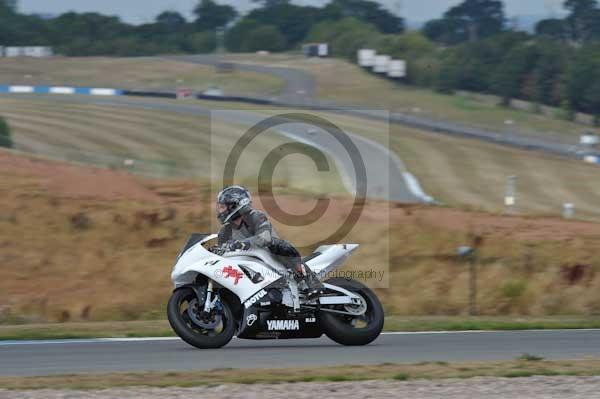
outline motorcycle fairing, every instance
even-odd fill
[[[319,253],[319,255],[313,257],[312,255],[306,258],[305,263],[312,271],[318,275],[320,279],[324,279],[330,271],[337,269],[339,267],[345,262],[352,252],[358,248],[359,244],[335,244],[333,245],[324,245],[317,248],[315,254]]]
[[[266,249],[254,249],[230,253],[220,256],[211,252],[204,248],[203,244],[217,237],[217,234],[192,236],[179,256],[171,274],[175,288],[194,283],[198,273],[205,275],[210,279],[233,292],[243,303],[258,292],[278,280],[286,273],[287,269],[276,261]],[[306,263],[321,279],[325,278],[328,272],[340,266],[358,246],[358,244],[336,244],[320,246],[315,252],[315,256],[308,257]],[[243,268],[248,268],[262,276],[262,281],[253,282],[245,272]]]
[[[173,270],[171,277],[176,288],[194,283],[198,273],[203,274],[223,287],[228,289],[238,296],[241,302],[243,302],[260,290],[282,277],[269,268],[257,261],[246,258],[240,261],[230,258],[219,256],[205,249],[202,245],[203,241],[199,241],[180,256]],[[256,273],[260,273],[264,280],[255,283],[247,276],[242,267],[250,268]]]
[[[323,333],[314,310],[309,310],[298,312],[291,312],[285,305],[274,305],[269,302],[268,294],[247,307],[243,306],[244,312],[242,317],[237,335],[238,338],[251,339],[281,339],[304,338],[319,338]],[[265,291],[273,287],[277,287],[281,284],[278,282],[266,288]]]

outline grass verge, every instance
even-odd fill
[[[151,320],[143,321],[78,322],[11,325],[0,325],[0,340],[74,339],[97,338],[156,337],[175,336],[166,320]],[[405,317],[391,316],[386,318],[384,330],[388,332],[399,331],[442,331],[493,330],[566,329],[600,328],[600,318],[579,318],[557,317],[535,318],[481,317]]]
[[[173,91],[177,88],[188,88],[195,91],[202,91],[216,86],[228,94],[239,94],[266,96],[279,94],[285,85],[284,80],[271,75],[237,70],[227,74],[218,73],[215,67],[195,64],[166,59],[146,57],[128,58],[106,57],[54,57],[46,59],[8,58],[0,59],[0,83],[17,85],[50,85],[57,86],[68,85],[90,87],[111,87],[127,89],[138,89],[162,91]]]
[[[299,382],[328,382],[374,380],[396,380],[403,381],[415,379],[471,378],[480,376],[514,378],[536,376],[587,376],[600,375],[600,359],[571,360],[567,361],[533,361],[517,359],[511,361],[450,363],[439,361],[410,364],[348,365],[320,368],[258,369],[241,370],[237,369],[219,369],[191,372],[148,372],[62,375],[39,377],[0,377],[0,387],[7,389],[101,389],[115,387],[145,386],[154,387],[167,387],[172,386],[185,387],[234,383],[241,384]]]

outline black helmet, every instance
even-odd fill
[[[237,218],[251,209],[251,202],[252,204],[251,196],[248,190],[241,186],[227,186],[217,195],[217,204],[221,204],[226,205],[227,209],[221,212],[217,211],[217,219],[223,224],[227,223],[231,220]]]

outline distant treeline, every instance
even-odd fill
[[[318,23],[309,32],[307,41],[326,41],[331,44],[335,55],[355,60],[357,50],[361,48],[374,48],[380,53],[408,61],[408,83],[431,88],[446,93],[462,90],[500,95],[505,106],[514,98],[531,101],[535,110],[538,104],[543,104],[562,107],[564,118],[573,118],[576,110],[595,115],[595,123],[600,125],[600,8],[596,0],[568,0],[563,3],[569,14],[563,19],[550,19],[539,21],[533,34],[520,31],[510,24],[505,15],[502,2],[495,0],[466,0],[445,12],[442,18],[427,22],[421,31],[398,34],[386,34],[372,24],[351,17],[339,21]]]
[[[564,6],[568,12],[566,18],[541,20],[533,34],[522,32],[506,18],[502,0],[466,0],[448,10],[441,18],[427,22],[420,32],[404,32],[404,20],[372,0],[332,0],[322,7],[292,5],[289,0],[255,0],[259,6],[241,17],[232,6],[218,4],[212,0],[200,0],[194,11],[194,19],[190,22],[177,12],[166,11],[157,16],[154,22],[140,25],[125,24],[119,18],[95,13],[67,13],[51,19],[16,13],[12,0],[0,0],[0,45],[51,45],[60,54],[77,56],[100,55],[134,56],[167,53],[201,53],[214,51],[217,46],[217,29],[224,28],[223,44],[231,52],[250,52],[259,50],[280,51],[298,49],[302,42],[323,41],[330,43],[334,55],[354,60],[358,49],[365,47],[409,61],[408,83],[432,88],[448,94],[458,89],[500,95],[505,105],[513,98],[562,107],[565,117],[573,117],[575,110],[595,114],[600,123],[600,7],[597,0],[565,0]]]
[[[194,10],[194,21],[188,21],[178,12],[166,11],[158,15],[154,22],[140,25],[130,25],[113,16],[107,16],[96,13],[66,13],[49,20],[37,16],[18,14],[8,0],[0,0],[0,45],[51,45],[60,53],[67,55],[114,55],[129,56],[179,52],[208,52],[216,50],[216,28],[226,27],[225,44],[230,51],[254,51],[258,50],[283,51],[297,47],[314,25],[324,21],[336,21],[346,17],[353,17],[376,26],[383,33],[399,33],[403,31],[403,20],[373,1],[357,0],[333,0],[322,8],[295,5],[286,0],[272,0],[256,1],[260,6],[240,18],[235,8],[217,3],[213,0],[200,0]]]

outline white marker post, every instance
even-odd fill
[[[513,175],[507,178],[507,187],[505,199],[505,208],[507,214],[515,214],[516,198],[516,179],[517,177]]]
[[[570,203],[564,203],[563,206],[563,218],[568,219],[572,219],[575,215],[575,208],[574,204]]]

